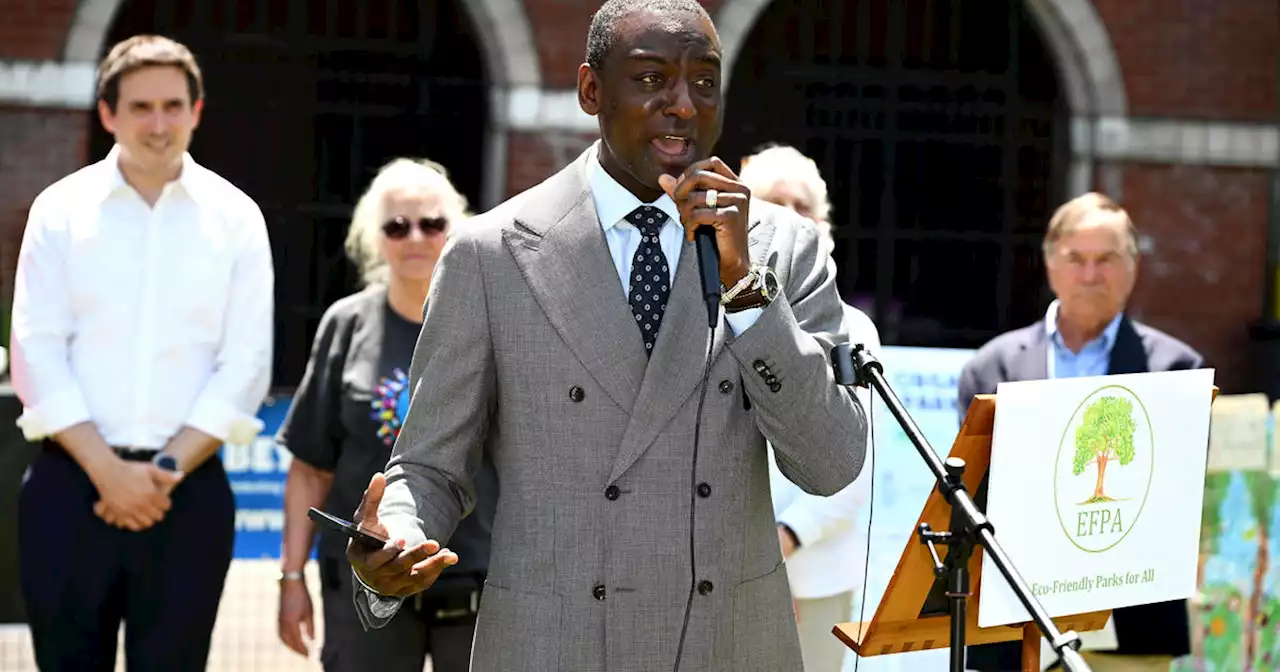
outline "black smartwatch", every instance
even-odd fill
[[[166,471],[174,472],[178,471],[178,465],[176,459],[171,455],[163,452],[159,452],[152,458],[152,463],[159,468]]]

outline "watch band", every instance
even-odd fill
[[[758,287],[754,287],[748,291],[743,293],[736,297],[730,302],[725,304],[724,307],[726,313],[734,313],[753,308],[762,308],[769,304],[764,298],[762,290]]]
[[[767,266],[753,265],[747,275],[721,298],[726,313],[734,313],[755,308],[767,307],[777,295],[777,280],[772,269]]]
[[[280,581],[304,581],[304,573],[300,571],[285,571],[281,573]]]
[[[757,283],[760,276],[758,267],[753,265],[749,269],[746,275],[737,282],[733,287],[726,290],[722,293],[721,304],[727,306],[737,300],[742,293],[747,291]]]

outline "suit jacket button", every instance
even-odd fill
[[[711,495],[712,489],[709,484],[704,482],[697,485],[697,492],[699,496],[703,498],[707,498]]]
[[[732,381],[725,379],[720,382],[719,387],[719,391],[723,394],[728,394],[732,392],[734,388],[734,385]]]
[[[569,397],[574,403],[583,401],[585,394],[584,389],[578,386],[574,386],[570,388]]]
[[[766,363],[762,360],[755,360],[752,365],[754,369],[757,373],[763,374],[767,372],[769,368]]]
[[[714,586],[710,581],[704,580],[698,583],[697,589],[700,595],[706,596],[712,593]]]
[[[780,383],[775,382],[775,383],[769,385],[771,392],[776,393],[780,391],[781,387]]]
[[[595,599],[599,601],[605,600],[606,596],[606,587],[603,585],[595,585],[592,591],[592,594]]]
[[[620,489],[615,485],[611,485],[606,488],[605,493],[606,498],[611,501],[619,499],[620,493]]]

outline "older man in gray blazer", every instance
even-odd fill
[[[602,140],[557,175],[457,230],[437,268],[411,370],[416,392],[383,481],[376,475],[356,516],[363,526],[392,540],[380,551],[352,545],[348,555],[362,584],[355,598],[369,626],[375,626],[458,558],[441,546],[475,501],[472,480],[485,450],[491,453],[500,481],[491,560],[476,627],[472,662],[475,672],[712,670],[785,672],[803,669],[785,570],[772,514],[765,439],[773,444],[781,472],[809,493],[832,494],[854,481],[863,461],[867,417],[853,395],[834,383],[827,353],[844,336],[832,261],[820,252],[815,225],[787,209],[754,200],[720,159],[707,158],[720,133],[720,42],[697,0],[609,0],[593,18],[585,63],[579,69],[579,103],[599,119]],[[714,226],[725,302],[711,338],[691,232],[701,225]]]
[[[981,348],[962,370],[958,386],[958,412],[961,423],[975,395],[995,393],[1000,382],[1167,371],[1200,368],[1205,364],[1200,354],[1176,338],[1126,317],[1124,310],[1136,280],[1138,264],[1137,230],[1125,210],[1105,195],[1090,192],[1061,205],[1049,222],[1043,245],[1050,287],[1057,297],[1041,322],[1001,335]],[[1095,672],[1168,669],[1172,659],[1190,652],[1186,601],[1180,600],[1113,610],[1113,623],[1119,649],[1107,653],[1087,651],[1084,655]],[[1020,667],[1020,644],[1016,642],[971,647],[967,668],[983,672],[1002,672]]]

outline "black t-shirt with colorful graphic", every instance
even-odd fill
[[[313,345],[312,356],[277,439],[299,460],[335,474],[333,486],[323,509],[350,520],[372,475],[385,468],[393,444],[404,422],[411,392],[408,375],[420,325],[403,318],[388,306],[385,287],[375,286],[336,302],[323,317]],[[457,575],[469,572],[483,573],[487,570],[491,528],[497,491],[497,478],[487,454],[476,480],[477,502],[474,512],[461,522],[447,546],[459,555],[459,564],[446,573]],[[345,557],[346,537],[322,530],[318,550],[322,556]]]

